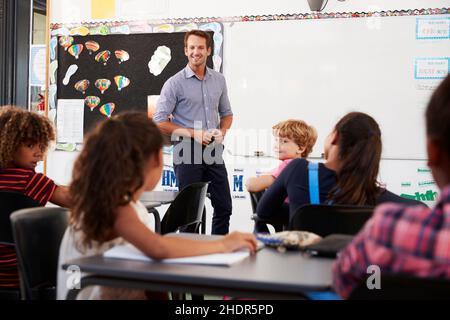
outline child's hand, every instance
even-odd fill
[[[223,238],[223,242],[225,250],[225,252],[230,252],[245,248],[249,249],[252,254],[256,251],[257,241],[254,235],[249,233],[233,232]]]

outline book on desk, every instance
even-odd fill
[[[173,264],[188,264],[220,266],[231,266],[231,265],[241,261],[250,256],[250,252],[247,250],[242,250],[229,253],[219,253],[197,256],[156,260],[149,257],[132,245],[130,244],[116,246],[106,251],[103,255],[106,258],[124,259],[144,261],[153,262],[151,261]],[[263,244],[258,242],[258,249],[262,248]]]

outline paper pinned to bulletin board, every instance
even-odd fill
[[[97,19],[101,20],[108,19],[115,17],[116,11],[116,0],[91,0],[91,11],[92,19]]]

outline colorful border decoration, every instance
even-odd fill
[[[416,58],[414,69],[414,79],[444,79],[450,72],[450,57],[430,57],[426,58]]]
[[[209,17],[191,18],[169,19],[160,19],[141,21],[123,21],[78,23],[66,24],[54,23],[49,26],[52,31],[52,35],[68,35],[69,29],[79,28],[83,27],[88,28],[90,34],[115,34],[120,33],[124,34],[133,33],[148,33],[152,32],[152,25],[162,25],[167,24],[178,25],[183,24],[188,25],[192,23],[197,24],[201,24],[215,22],[223,23],[242,22],[265,21],[296,20],[326,19],[347,18],[387,17],[396,16],[425,16],[446,14],[450,14],[450,8],[429,8],[427,9],[404,10],[365,12],[351,12],[323,13],[319,12],[294,14],[260,15],[224,17]],[[85,33],[86,29],[80,29]]]
[[[431,17],[427,18],[416,18],[416,40],[425,40],[450,39],[450,17]],[[442,26],[437,26],[432,24],[437,24],[442,23]],[[426,24],[428,24],[428,29],[426,25]]]

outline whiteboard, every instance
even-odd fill
[[[418,39],[417,28],[420,17],[411,16],[394,17],[244,22],[224,24],[224,73],[228,83],[229,95],[234,114],[233,129],[240,130],[237,138],[230,138],[227,147],[232,149],[235,154],[252,154],[257,150],[270,151],[265,138],[245,140],[245,134],[242,130],[266,131],[279,121],[291,118],[302,119],[316,127],[319,137],[311,156],[320,156],[323,151],[323,142],[335,123],[346,113],[352,111],[366,112],[375,118],[381,127],[383,142],[383,159],[426,159],[425,142],[424,109],[433,90],[442,79],[416,79],[415,68],[417,59],[442,58],[448,63],[450,55],[450,41],[448,37],[437,39]],[[450,15],[437,15],[427,19],[450,19]]]

